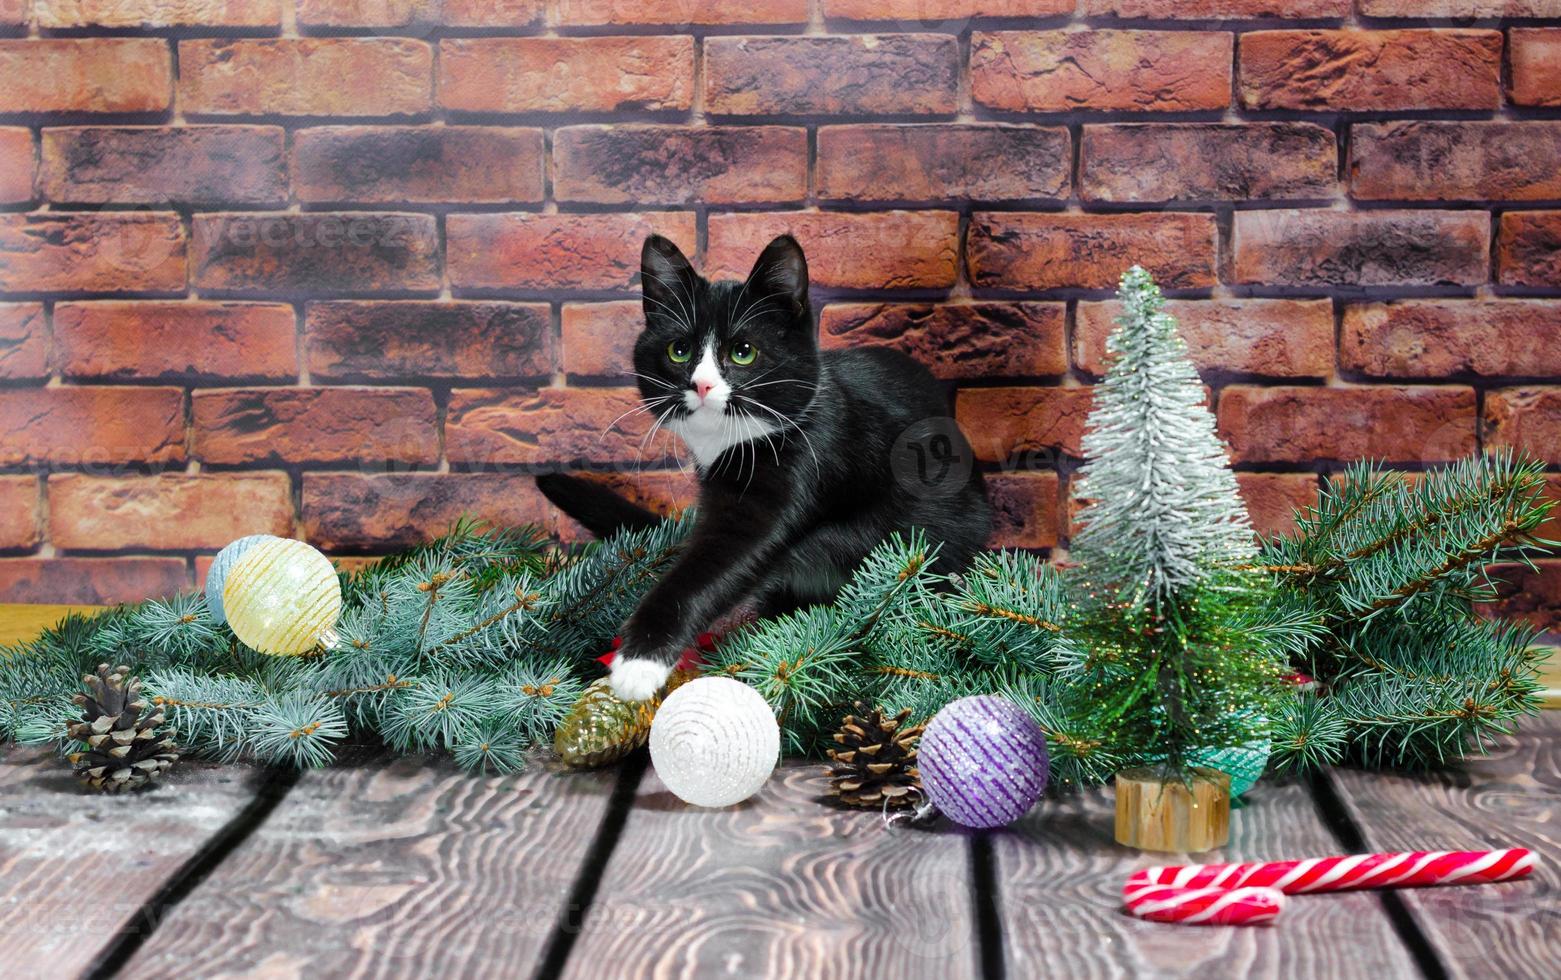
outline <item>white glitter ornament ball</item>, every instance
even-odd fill
[[[276,655],[295,655],[310,652],[331,632],[341,612],[342,596],[338,577],[328,558],[301,540],[274,538],[251,546],[228,572],[221,599],[228,622],[238,639],[259,652]]]
[[[689,804],[706,807],[723,807],[738,803],[758,792],[775,768],[780,750],[780,731],[771,707],[757,691],[740,681],[722,677],[705,677],[688,682],[669,695],[657,711],[651,726],[649,745],[652,763],[659,778],[673,794]]]
[[[222,602],[222,593],[227,576],[240,557],[258,542],[275,537],[266,533],[248,536],[235,540],[220,550],[213,560],[206,577],[205,592],[210,617],[214,623],[220,625],[226,623],[226,616]]]

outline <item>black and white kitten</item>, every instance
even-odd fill
[[[803,251],[791,236],[778,237],[762,252],[746,281],[709,281],[698,275],[672,241],[653,235],[641,250],[645,327],[634,348],[634,366],[646,407],[658,423],[681,437],[696,463],[700,489],[696,522],[682,554],[629,618],[611,674],[612,690],[627,701],[651,698],[663,686],[682,651],[708,625],[751,596],[763,616],[830,601],[862,559],[892,532],[920,528],[940,549],[935,572],[961,569],[989,536],[991,517],[981,477],[949,412],[946,394],[928,371],[903,353],[882,348],[819,351],[809,303],[807,266]],[[646,523],[655,518],[609,492],[571,477],[538,477],[538,484],[554,502],[598,535]],[[940,480],[925,480],[928,446],[941,459]]]

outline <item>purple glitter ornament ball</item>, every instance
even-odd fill
[[[918,745],[918,761],[923,789],[934,806],[953,821],[967,827],[982,829],[1003,826],[1023,816],[1041,796],[1048,780],[1049,764],[1044,734],[1034,720],[1012,701],[998,696],[972,696],[949,703],[932,718]]]

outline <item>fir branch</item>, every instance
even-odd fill
[[[1495,551],[1503,544],[1517,539],[1520,526],[1518,522],[1509,518],[1497,529],[1482,539],[1447,556],[1443,563],[1399,587],[1390,594],[1377,600],[1370,605],[1370,615],[1397,606],[1441,582],[1450,574],[1478,562],[1490,562]]]
[[[515,732],[501,725],[486,725],[461,740],[453,749],[454,760],[465,769],[481,774],[493,773],[504,774],[518,772],[525,768],[524,748],[527,742]]]

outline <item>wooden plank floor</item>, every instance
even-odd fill
[[[809,977],[970,977],[979,967],[966,834],[885,828],[881,815],[825,806],[826,781],[819,766],[789,761],[759,795],[743,805],[713,812],[688,808],[669,793],[651,771],[645,776],[565,972],[579,978],[720,976]]]
[[[755,800],[723,811],[689,809],[669,794],[639,756],[608,773],[557,773],[540,763],[513,777],[472,778],[445,761],[367,757],[301,776],[187,761],[151,794],[117,798],[84,794],[60,758],[38,750],[0,749],[0,969],[4,976],[525,977],[1379,977],[1550,977],[1561,973],[1561,713],[1549,712],[1483,758],[1446,772],[1417,776],[1338,771],[1313,783],[1264,784],[1235,816],[1230,846],[1200,859],[1270,859],[1382,850],[1523,845],[1541,854],[1535,878],[1507,885],[1298,897],[1276,926],[1256,929],[1200,929],[1140,922],[1118,911],[1121,882],[1135,868],[1179,860],[1121,849],[1111,839],[1111,795],[1104,789],[1045,804],[1010,829],[978,835],[942,823],[932,829],[886,828],[879,814],[831,808],[818,767],[787,762]]]
[[[7,747],[0,761],[0,958],[6,975],[14,977],[77,976],[105,957],[116,943],[159,925],[142,913],[167,898],[164,887],[174,883],[258,801],[265,774],[251,767],[182,762],[174,779],[138,795],[85,794],[65,762],[48,750]]]
[[[1455,977],[1561,976],[1561,713],[1547,712],[1525,722],[1514,739],[1504,740],[1489,757],[1470,761],[1455,771],[1415,775],[1338,770],[1331,777],[1353,822],[1361,829],[1366,848],[1376,851],[1528,847],[1541,858],[1534,874],[1526,881],[1473,887],[1408,890],[1397,893],[1441,964]]]
[[[1320,902],[1294,902],[1274,928],[1199,929],[1144,922],[1117,911],[1122,885],[1133,870],[1157,864],[1281,859],[1337,853],[1341,846],[1322,821],[1305,786],[1293,784],[1255,788],[1250,805],[1232,813],[1232,839],[1226,848],[1197,856],[1149,854],[1117,845],[1113,838],[1114,797],[1106,788],[1088,791],[1076,799],[1038,807],[1009,830],[992,834],[1005,963],[1009,976],[1132,977],[1202,976],[1371,978],[1413,975],[1414,966],[1375,894],[1338,895]]]
[[[304,774],[279,810],[165,916],[157,932],[126,965],[125,976],[240,976],[381,977],[444,976],[505,978],[530,975],[537,969],[560,920],[566,916],[571,890],[611,798],[613,772],[553,776],[539,764],[515,776],[471,777],[444,760],[376,759]]]

